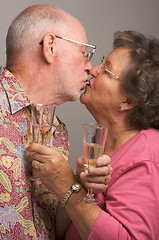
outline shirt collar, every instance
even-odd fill
[[[8,98],[8,105],[9,103],[11,113],[13,114],[17,112],[31,104],[31,102],[24,90],[21,86],[20,84],[12,74],[12,73],[8,71],[5,67],[0,67],[0,80],[3,87],[5,91]]]
[[[8,99],[9,108],[12,115],[13,114],[17,112],[30,105],[31,104],[31,100],[28,97],[24,90],[21,86],[20,84],[12,74],[12,73],[8,71],[5,67],[0,66],[0,81],[4,89]],[[55,114],[54,118],[53,133],[59,124],[59,120]]]

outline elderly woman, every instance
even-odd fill
[[[109,128],[105,152],[111,158],[112,174],[107,191],[96,194],[96,198],[100,200],[100,205],[83,204],[77,200],[85,195],[85,191],[82,187],[78,192],[71,195],[65,205],[65,209],[67,216],[71,219],[72,223],[66,232],[65,239],[95,239],[122,240],[126,239],[151,240],[157,240],[159,237],[159,230],[158,226],[159,220],[159,133],[158,129],[159,127],[159,41],[153,38],[146,38],[142,34],[133,31],[115,32],[114,39],[114,50],[105,58],[103,58],[102,63],[91,69],[90,73],[92,76],[90,83],[81,97],[81,101],[87,108],[98,123]],[[70,186],[74,183],[75,179],[68,165],[61,155],[54,151],[45,147],[41,148],[37,145],[32,145],[30,150],[37,152],[31,156],[33,160],[32,164],[34,168],[39,161],[40,163],[40,171],[33,170],[48,187],[55,191],[61,203],[63,204],[66,194]],[[77,161],[77,171],[83,179],[82,164],[82,158]],[[65,217],[65,222],[69,221]]]

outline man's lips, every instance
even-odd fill
[[[90,81],[89,80],[85,82],[86,84],[86,86],[90,86]]]
[[[83,88],[80,90],[83,90],[87,88],[91,88],[91,82],[90,81],[91,79],[87,80],[86,80],[83,85]]]
[[[85,81],[84,83],[83,81],[83,85],[81,89],[82,90],[87,89],[85,88],[89,85],[89,81]]]

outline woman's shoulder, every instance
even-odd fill
[[[119,168],[120,164],[121,165],[126,167],[128,165],[129,167],[146,161],[151,162],[155,162],[159,161],[159,131],[151,128],[152,129],[142,130],[139,133],[124,144],[115,152],[111,155],[112,163],[113,161],[113,166],[117,164]]]
[[[142,130],[141,129],[140,134],[148,143],[149,144],[151,145],[156,143],[158,146],[159,142],[159,130],[152,128],[148,128],[150,129]]]
[[[159,135],[159,129],[149,128],[148,129],[144,129],[140,131],[142,134],[149,135],[155,135],[153,134],[158,135]]]
[[[150,155],[153,160],[154,158],[156,163],[157,162],[159,161],[159,130],[151,128],[149,128],[151,129],[143,130],[140,132],[142,137],[143,137],[144,140],[143,141],[145,145],[149,151]]]
[[[146,129],[148,130],[143,130],[141,131],[135,136],[127,142],[111,156],[111,163],[113,170],[111,185],[118,178],[124,174],[129,171],[137,168],[141,168],[145,165],[147,169],[151,169],[152,165],[155,167],[159,166],[159,131],[154,129]]]

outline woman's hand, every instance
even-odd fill
[[[32,162],[33,169],[33,173],[38,177],[39,177],[43,184],[48,187],[52,191],[54,191],[57,196],[62,199],[70,187],[76,180],[73,172],[69,164],[66,160],[62,154],[44,145],[34,143],[29,147],[29,151],[32,153],[30,159]],[[92,188],[94,193],[97,193],[106,190],[109,182],[111,178],[111,173],[112,169],[110,165],[110,159],[107,155],[103,155],[97,159],[96,163],[96,167],[91,165],[88,169],[88,173],[84,173],[83,160],[83,156],[77,160],[77,172],[80,177],[80,181],[84,187],[84,188],[89,189],[87,188]]]
[[[83,163],[84,157],[82,157],[78,159],[76,164],[77,166],[77,173],[80,178],[80,180],[82,184],[86,189],[91,188],[92,188],[94,193],[96,193],[101,192],[106,190],[108,186],[109,181],[110,183],[112,169],[110,165],[110,157],[106,155],[102,155],[101,157],[97,159],[96,164],[96,166],[90,166],[88,169],[88,173],[84,171],[84,168]]]

